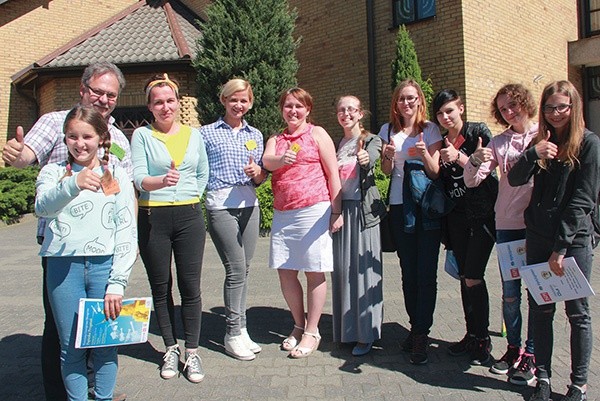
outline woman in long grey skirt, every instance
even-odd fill
[[[342,186],[342,211],[345,223],[341,230],[333,235],[334,269],[332,273],[333,325],[333,341],[345,343],[356,343],[352,351],[355,356],[365,355],[371,350],[373,342],[381,338],[382,312],[383,307],[382,266],[379,223],[386,210],[375,183],[374,172],[375,163],[380,156],[382,142],[380,138],[365,131],[360,121],[364,116],[360,100],[353,96],[342,96],[337,103],[337,118],[344,131],[344,136],[339,143],[337,156]]]

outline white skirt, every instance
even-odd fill
[[[330,202],[320,202],[308,207],[285,211],[274,210],[270,241],[270,248],[269,267],[276,269],[285,269],[309,272],[333,272],[333,253],[332,238],[329,228],[331,212]]]

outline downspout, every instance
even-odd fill
[[[375,49],[374,14],[374,4],[375,0],[367,0],[366,4],[367,10],[367,24],[368,58],[368,75],[369,97],[370,125],[370,132],[377,132],[378,126],[379,126],[377,118],[377,108],[376,71],[375,67],[376,63],[375,57],[376,55]]]

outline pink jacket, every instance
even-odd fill
[[[497,167],[499,167],[499,191],[495,206],[496,230],[516,230],[525,228],[524,218],[523,214],[530,201],[534,180],[530,180],[528,184],[517,187],[511,187],[508,182],[507,173],[516,162],[538,132],[538,126],[536,122],[529,131],[522,134],[517,133],[509,128],[500,134],[492,138],[487,147],[492,149],[492,159],[478,167],[474,166],[469,161],[464,167],[464,181],[467,187],[476,187]]]

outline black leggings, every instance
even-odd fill
[[[494,243],[495,224],[493,216],[483,223],[474,224],[468,220],[464,213],[452,212],[447,217],[447,231],[450,247],[453,251],[457,261],[461,278],[461,296],[465,318],[467,333],[472,334],[479,338],[484,338],[488,337],[489,317],[489,297],[484,277],[485,271]],[[470,287],[466,285],[465,279],[481,280],[481,283]]]
[[[173,254],[175,261],[177,282],[181,298],[181,314],[184,330],[185,348],[194,349],[198,347],[200,334],[202,309],[200,281],[206,233],[203,214],[199,203],[190,205],[153,207],[139,207],[138,230],[140,254],[146,269],[152,293],[156,317],[165,346],[169,347],[177,343],[174,320],[174,303],[172,291],[173,278],[171,264]]]

